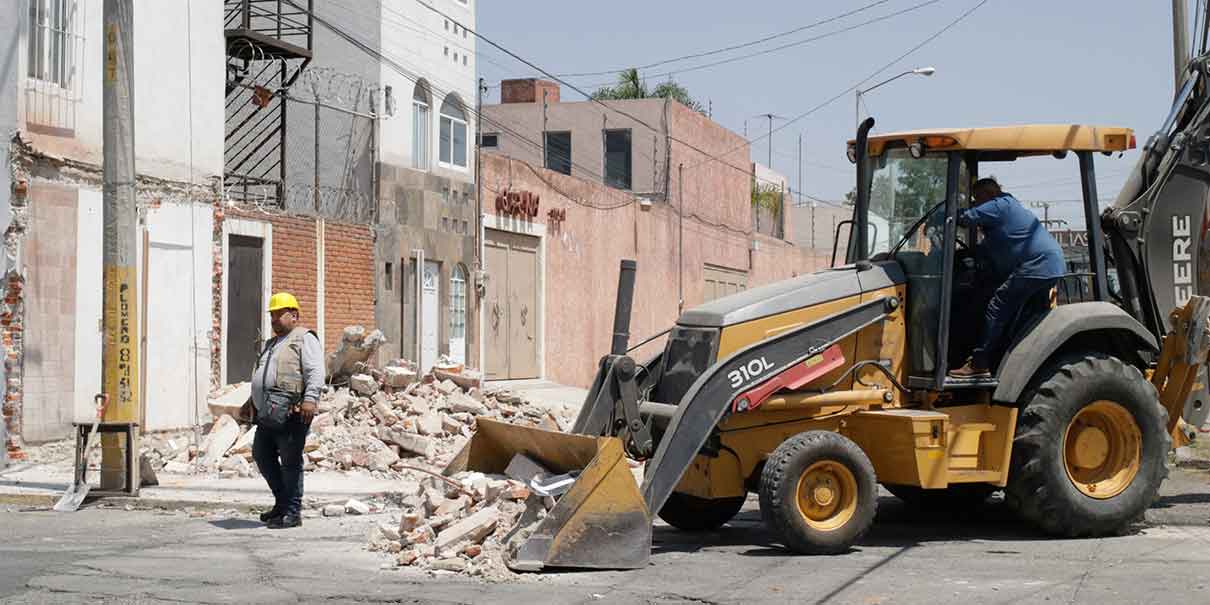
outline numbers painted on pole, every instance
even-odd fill
[[[764,356],[751,360],[739,368],[728,373],[731,388],[737,388],[745,383],[758,377],[772,368],[772,364],[766,360]]]

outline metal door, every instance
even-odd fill
[[[250,380],[262,336],[260,332],[265,308],[263,298],[263,238],[229,235],[227,278],[228,289],[227,304],[227,332],[225,336],[226,364],[226,382],[232,384]]]
[[[425,260],[422,283],[421,308],[422,325],[421,330],[421,369],[426,372],[431,369],[438,359],[438,341],[440,298],[439,294],[440,266],[437,262]]]
[[[508,379],[508,318],[507,313],[508,303],[507,292],[508,246],[506,233],[488,230],[485,240],[485,266],[487,274],[485,297],[485,325],[484,330],[486,361],[485,375],[489,379]]]
[[[486,318],[485,334],[487,379],[513,379],[534,378],[539,376],[538,352],[539,322],[537,264],[538,238],[499,231],[488,230],[485,245],[485,264],[488,275],[486,298]]]
[[[537,339],[538,310],[537,305],[537,239],[514,234],[509,250],[508,267],[509,321],[509,373],[511,379],[538,378]]]

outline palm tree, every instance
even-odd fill
[[[653,90],[649,91],[636,68],[631,68],[619,72],[617,83],[613,86],[602,87],[592,94],[590,98],[597,100],[610,100],[656,98],[670,98],[677,101],[698,112],[703,112],[702,106],[693,99],[686,88],[670,80],[660,84]]]

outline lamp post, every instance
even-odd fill
[[[878,83],[866,89],[857,89],[855,96],[856,121],[859,125],[861,121],[860,114],[860,107],[862,95],[891,82],[905,76],[912,75],[931,76],[936,72],[936,68],[932,66],[927,66],[906,71]]]

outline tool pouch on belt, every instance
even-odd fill
[[[263,409],[257,408],[256,423],[258,427],[269,430],[283,430],[299,401],[299,395],[277,388],[270,388],[265,390]]]

